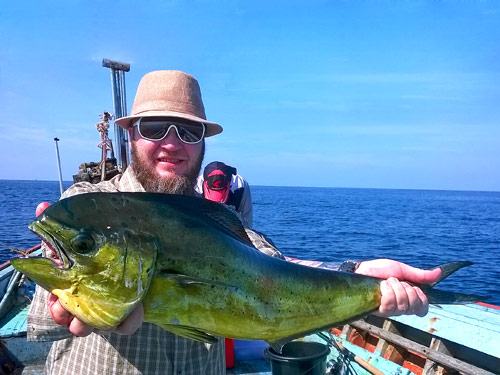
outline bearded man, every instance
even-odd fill
[[[150,323],[143,323],[144,314],[141,303],[120,325],[110,332],[99,331],[76,318],[64,309],[55,296],[38,287],[28,315],[28,339],[32,341],[55,341],[47,358],[46,374],[157,374],[196,375],[225,374],[224,339],[216,344],[206,344],[178,336]],[[117,124],[128,130],[131,142],[132,162],[124,172],[109,181],[104,181],[95,185],[85,182],[75,184],[66,191],[61,198],[92,192],[152,192],[174,194],[195,195],[194,188],[203,159],[205,148],[205,138],[222,132],[222,127],[214,122],[207,121],[198,83],[194,77],[180,71],[155,71],[144,76],[139,84],[131,115],[115,120]],[[420,289],[400,281],[396,278],[418,283],[428,283],[438,279],[441,270],[425,271],[391,260],[375,260],[353,264],[350,271],[387,279],[381,286],[382,300],[378,314],[384,316],[404,314],[426,315],[428,307],[427,298]],[[282,257],[281,253],[258,234],[247,228],[249,236],[259,250],[271,256]],[[54,253],[44,244],[45,257],[55,257]]]

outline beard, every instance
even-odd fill
[[[203,141],[202,149],[198,158],[193,165],[193,167],[184,175],[175,175],[167,177],[160,177],[156,174],[152,164],[142,159],[139,153],[132,144],[131,151],[131,157],[132,161],[129,167],[131,167],[137,179],[147,192],[188,195],[194,195],[194,189],[204,156],[205,150],[205,142]]]

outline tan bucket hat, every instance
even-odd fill
[[[115,120],[115,123],[127,130],[137,118],[144,117],[174,117],[199,122],[203,122],[206,126],[205,136],[212,136],[222,132],[223,128],[218,124],[214,122],[207,121],[202,100],[200,87],[196,79],[190,75],[180,71],[170,70],[164,70],[160,71],[154,71],[147,74],[142,78],[138,86],[132,110],[130,115]]]

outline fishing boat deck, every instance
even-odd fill
[[[425,317],[407,316],[394,317],[390,319],[383,319],[371,316],[366,319],[357,321],[343,327],[340,337],[353,343],[363,350],[362,354],[366,359],[371,355],[380,356],[400,364],[417,374],[452,373],[475,374],[500,374],[500,307],[483,304],[469,304],[465,305],[430,306],[429,312]]]
[[[34,375],[43,374],[43,370],[45,359],[52,344],[48,342],[44,343],[35,343],[26,341],[26,329],[27,315],[29,307],[27,303],[13,307],[8,313],[0,322],[0,335],[3,347],[0,349],[8,354],[12,361],[11,363],[2,363],[2,368],[0,373],[11,374],[15,374],[22,373],[26,375]],[[17,370],[8,371],[11,368]],[[24,367],[27,371],[22,371]]]
[[[226,374],[239,375],[271,375],[269,360],[265,359],[254,359],[256,360],[236,361],[235,363],[235,367],[226,371]]]
[[[500,373],[500,307],[484,304],[468,304],[470,305],[430,306],[429,312],[425,317],[409,316],[402,316],[385,319],[372,316],[333,330],[335,341],[339,342],[348,352],[343,352],[336,347],[331,346],[331,352],[327,358],[330,368],[334,368],[343,362],[347,353],[350,372],[360,375],[368,375],[372,373],[361,364],[353,361],[351,357],[356,356],[384,374],[404,375],[437,374],[450,373],[491,375]],[[238,356],[245,356],[245,346],[235,342],[235,368],[226,373],[231,374],[254,374],[265,375],[270,374],[269,363],[264,357],[261,350],[260,356],[256,356],[254,347],[253,360],[238,360]],[[317,335],[310,335],[305,340],[326,343]]]
[[[454,373],[471,374],[500,374],[500,307],[483,304],[462,305],[430,306],[429,312],[425,317],[403,316],[384,319],[371,316],[332,330],[330,336],[336,342],[341,344],[347,351],[330,344],[331,351],[327,358],[329,368],[338,368],[343,364],[348,367],[350,374],[367,375],[371,373],[363,365],[363,361],[385,374],[403,375],[420,374]],[[8,292],[20,283],[20,275],[16,276],[12,266],[0,268],[0,289],[2,297],[0,312],[4,315],[0,321],[0,373],[34,375],[43,374],[43,364],[52,343],[33,343],[26,340],[26,327],[29,298],[31,291],[23,286],[14,293]],[[268,345],[264,342],[235,340],[234,346],[235,356],[235,366],[227,371],[227,374],[240,375],[267,375],[271,373],[269,360],[264,356],[264,348]],[[325,343],[324,339],[317,335],[310,335],[304,340]],[[361,359],[361,363],[353,360],[354,356]]]
[[[357,321],[336,330],[335,340],[341,343],[351,354],[349,362],[350,371],[359,375],[367,375],[371,373],[351,358],[356,355],[385,374],[403,375],[439,373],[439,368],[451,369],[466,374],[498,374],[500,367],[500,310],[495,307],[480,305],[465,305],[440,308],[431,306],[429,314],[422,318],[407,316],[384,319],[371,317]],[[26,324],[27,306],[17,306],[0,321],[0,330],[4,347],[10,351],[10,355],[25,366],[23,372],[12,372],[32,375],[43,374],[43,362],[51,343],[27,343],[26,338]],[[269,360],[264,357],[263,349],[266,343],[235,340],[235,367],[228,370],[226,374],[239,375],[271,375]],[[337,347],[331,347],[331,353],[326,357],[330,367],[338,366],[346,357]],[[316,335],[310,335],[304,340],[325,343],[323,339]]]

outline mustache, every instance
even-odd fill
[[[147,192],[188,195],[194,195],[194,187],[201,168],[205,152],[205,142],[203,141],[201,152],[192,167],[183,175],[177,175],[166,177],[158,176],[150,160],[145,159],[132,142],[131,151],[131,157],[132,161],[130,165],[137,179]]]

